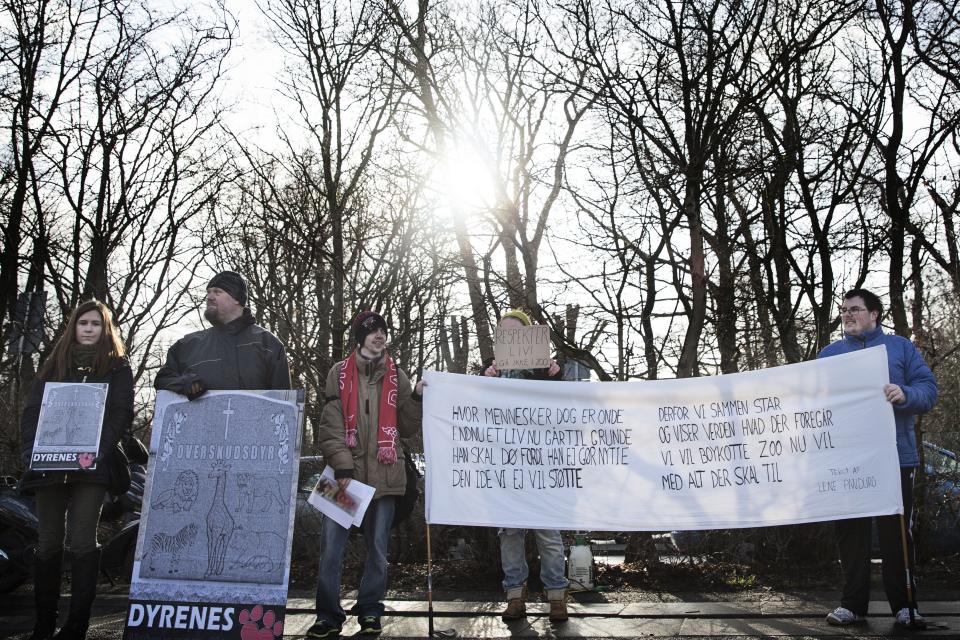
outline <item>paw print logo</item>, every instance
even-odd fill
[[[87,469],[92,466],[95,461],[95,455],[92,453],[80,453],[77,458],[78,464],[81,469]]]
[[[268,609],[265,613],[262,605],[256,605],[249,611],[245,609],[240,611],[239,620],[241,627],[240,640],[274,640],[283,636],[283,622],[277,619],[273,611]]]

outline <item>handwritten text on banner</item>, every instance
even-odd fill
[[[427,518],[430,523],[591,530],[656,530],[748,527],[819,521],[902,512],[893,413],[881,390],[888,380],[885,348],[877,347],[862,352],[764,370],[722,376],[649,382],[578,383],[502,379],[428,372],[424,408],[424,436],[427,465]]]

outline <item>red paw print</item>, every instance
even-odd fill
[[[265,611],[261,605],[256,605],[249,611],[245,609],[240,611],[239,620],[241,627],[241,640],[272,640],[283,637],[283,621],[276,620],[276,616],[272,610]]]
[[[95,459],[95,455],[92,453],[80,453],[77,458],[79,467],[82,469],[87,469],[94,463]]]

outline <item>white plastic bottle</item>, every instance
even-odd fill
[[[594,589],[593,556],[592,552],[584,534],[575,534],[574,545],[570,547],[568,562],[568,578],[571,591],[590,590]]]

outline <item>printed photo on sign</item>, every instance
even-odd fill
[[[47,382],[44,386],[44,391],[30,466],[34,471],[96,469],[97,459],[108,388],[106,383],[65,383]]]
[[[308,498],[308,502],[326,516],[332,519],[345,528],[361,525],[364,515],[375,493],[375,488],[353,479],[349,483],[346,489],[341,489],[339,484],[335,478],[332,468],[328,466],[324,468],[316,486]]]
[[[273,616],[282,621],[288,583],[303,407],[301,391],[212,391],[193,401],[167,391],[158,392],[151,447],[151,459],[131,586],[131,603],[187,603],[194,607],[209,603],[234,603],[231,615],[240,616],[245,607],[272,605]],[[151,626],[148,606],[130,608],[130,616],[144,634],[164,627]],[[155,609],[157,624],[171,625],[164,612],[180,614],[187,609]],[[138,638],[128,621],[128,638]],[[227,635],[199,635],[195,637],[231,637]],[[235,617],[233,630],[243,625]],[[202,615],[191,608],[187,616]]]
[[[550,367],[550,327],[538,325],[506,328],[498,327],[494,329],[494,340],[495,358],[498,369],[506,370],[511,369],[536,369]]]
[[[317,496],[336,506],[350,516],[351,519],[355,518],[358,506],[358,502],[345,490],[340,488],[339,483],[322,476],[314,490],[314,492]]]

